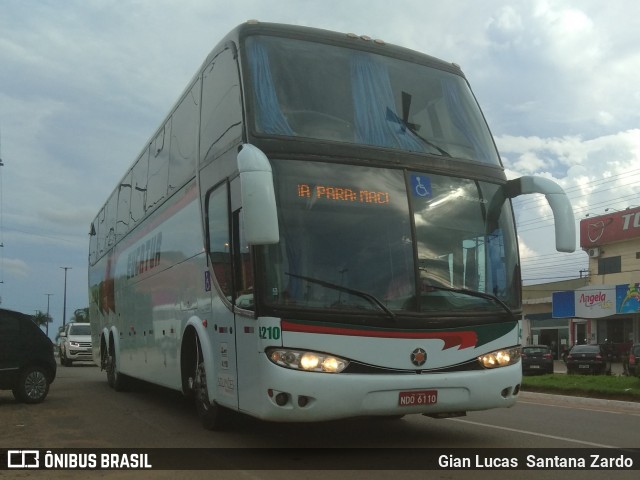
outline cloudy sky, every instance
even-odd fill
[[[88,306],[87,283],[88,230],[91,220],[208,53],[226,32],[248,19],[304,25],[370,36],[461,64],[489,122],[509,177],[539,174],[555,180],[569,193],[577,220],[591,214],[640,204],[640,2],[633,0],[584,0],[564,1],[542,0],[424,0],[391,2],[387,0],[234,0],[0,0],[0,148],[1,166],[0,285],[1,307],[30,313],[47,310],[48,293],[55,327],[62,321],[65,266],[67,270],[67,319],[75,309]],[[537,196],[518,199],[516,206],[525,284],[540,283],[576,277],[587,265],[587,256],[582,250],[574,254],[554,254],[550,209]]]

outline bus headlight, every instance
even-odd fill
[[[519,346],[511,348],[494,351],[478,357],[478,360],[483,367],[489,369],[502,367],[512,365],[518,362],[521,356],[521,350]]]
[[[328,354],[309,351],[277,348],[275,349],[268,349],[266,353],[270,361],[282,367],[305,371],[331,373],[340,373],[348,366],[349,362],[344,359]]]

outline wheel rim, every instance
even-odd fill
[[[115,369],[115,360],[113,356],[114,355],[107,355],[106,367],[105,368],[107,375],[108,381],[111,385],[114,383],[116,374]]]
[[[36,400],[43,397],[46,391],[47,380],[43,372],[38,370],[30,372],[25,379],[25,392],[28,398],[32,400]]]
[[[210,410],[210,404],[208,396],[206,378],[206,372],[203,363],[200,363],[197,368],[194,385],[194,389],[196,398],[200,406],[205,410]]]

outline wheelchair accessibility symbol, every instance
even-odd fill
[[[432,196],[431,183],[429,177],[425,176],[417,175],[411,175],[411,179],[412,195],[415,196],[425,198]]]

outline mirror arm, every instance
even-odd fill
[[[556,244],[556,250],[569,253],[574,252],[576,247],[576,231],[574,214],[569,200],[565,192],[558,184],[553,181],[543,177],[531,176],[524,176],[517,179],[508,181],[504,188],[505,195],[509,198],[513,198],[520,195],[527,194],[539,193],[544,195],[552,210],[554,217]]]

